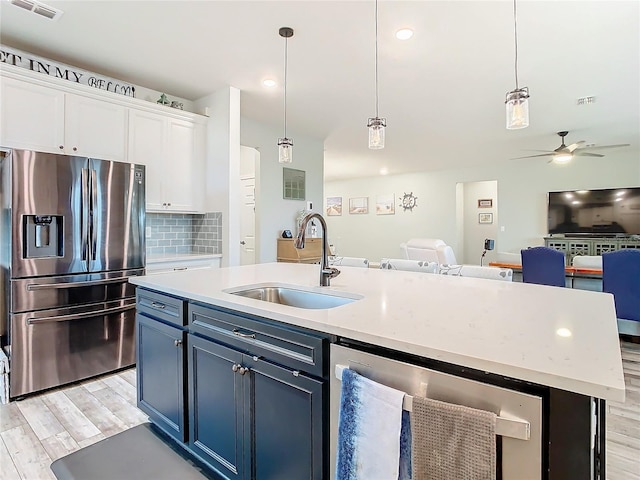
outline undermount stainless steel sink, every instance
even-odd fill
[[[243,297],[306,309],[328,309],[351,303],[364,297],[358,295],[341,293],[337,294],[333,292],[329,294],[304,290],[290,286],[279,285],[275,284],[269,284],[267,285],[256,285],[239,287],[223,290],[227,293],[238,295]]]

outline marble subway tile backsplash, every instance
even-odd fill
[[[146,242],[146,255],[163,254],[217,254],[222,253],[222,212],[210,212],[205,214],[147,213],[146,218],[147,235]]]

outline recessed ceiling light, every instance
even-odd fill
[[[262,81],[263,85],[264,86],[270,88],[275,87],[276,85],[276,81],[272,79],[266,79]]]
[[[396,33],[396,37],[401,40],[406,40],[410,39],[413,35],[414,31],[408,28],[404,28],[399,30]]]
[[[382,167],[384,168],[381,168],[379,172],[381,176],[382,175],[387,175],[388,173],[388,169],[386,167]]]

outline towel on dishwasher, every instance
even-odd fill
[[[404,393],[373,381],[362,376],[350,369],[344,369],[342,373],[341,395],[337,445],[336,480],[397,480],[399,475],[400,461],[400,437],[402,422],[402,408]]]
[[[456,480],[460,479],[471,480],[496,480],[496,439],[495,435],[496,413],[415,396],[411,415],[413,479],[418,480]]]

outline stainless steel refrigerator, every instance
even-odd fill
[[[145,258],[145,166],[96,159],[19,150],[8,150],[0,154],[0,196],[2,216],[0,220],[0,261],[2,268],[3,303],[0,307],[0,330],[3,345],[10,358],[10,396],[14,398],[36,391],[68,383],[131,365],[135,362],[135,287],[127,282],[130,276],[144,274]]]

